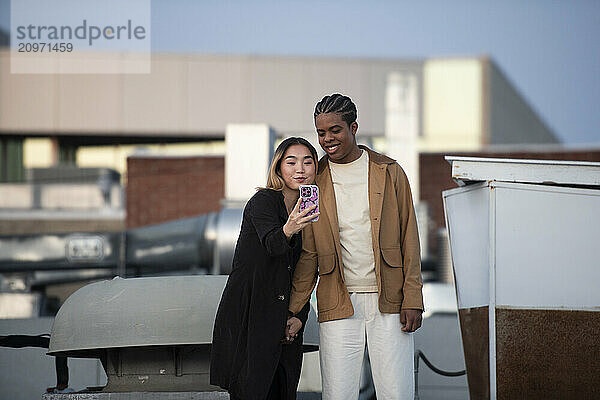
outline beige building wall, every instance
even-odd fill
[[[5,132],[54,132],[58,127],[58,108],[59,104],[57,96],[58,90],[58,81],[56,76],[40,74],[32,75],[11,74],[9,54],[8,50],[0,50],[0,133]]]
[[[158,154],[162,156],[171,156],[223,155],[225,151],[225,141],[208,141],[210,142],[192,143],[158,144],[102,146],[94,146],[78,147],[76,155],[76,164],[80,167],[101,167],[114,169],[120,173],[123,179],[125,177],[127,158],[132,155],[142,153],[147,155]],[[51,167],[56,165],[54,144],[50,138],[26,138],[23,145],[24,159],[24,168],[44,168]]]
[[[484,135],[482,123],[483,115],[483,102],[484,96],[482,82],[483,71],[481,60],[474,58],[450,59],[429,60],[425,61],[423,76],[423,136],[419,147],[421,151],[473,150],[481,148]]]
[[[392,73],[415,75],[417,82],[418,151],[472,151],[489,144],[512,143],[555,143],[557,139],[495,65],[486,58],[460,58],[416,60],[286,57],[186,54],[153,54],[150,74],[10,74],[9,50],[0,51],[0,134],[64,136],[73,135],[102,136],[185,137],[202,139],[223,137],[228,123],[269,123],[281,137],[314,132],[312,113],[315,102],[324,95],[339,92],[350,95],[358,106],[359,135],[363,141],[384,137],[386,116],[385,97],[388,76]],[[79,147],[76,157],[79,166],[110,167],[124,174],[127,156],[141,146],[104,146],[100,147]],[[57,150],[49,139],[26,139],[24,148],[25,167],[50,166],[57,158]],[[141,147],[165,154],[212,154],[225,152],[222,141],[220,151],[207,144],[145,145]],[[102,56],[119,59],[119,54]]]
[[[54,146],[52,142],[49,138],[25,138],[23,145],[23,160],[24,168],[47,168],[52,166],[56,163]]]
[[[0,129],[0,133],[41,133],[105,135],[178,136],[208,137],[223,136],[227,123],[267,123],[282,134],[313,131],[312,113],[315,103],[326,94],[337,92],[348,94],[355,100],[359,109],[359,121],[361,133],[368,136],[384,136],[385,86],[388,73],[398,71],[410,71],[420,75],[423,61],[346,58],[319,58],[244,56],[225,56],[194,54],[153,54],[150,74],[59,74],[55,75],[10,74],[9,50],[0,50]],[[102,54],[108,58],[113,57],[115,62],[127,62],[117,54]]]
[[[82,147],[78,148],[76,158],[77,167],[104,167],[113,169],[117,171],[121,174],[122,180],[126,179],[127,157],[136,154],[168,156],[187,156],[210,155],[225,155],[225,145],[224,141],[215,141],[202,143],[164,144],[125,145],[115,146],[98,146]]]
[[[508,80],[497,66],[488,58],[462,58],[460,59],[434,59],[425,61],[423,76],[423,135],[420,142],[420,150],[425,152],[440,151],[470,151],[479,150],[488,145],[505,144],[531,144],[560,143],[555,135]]]

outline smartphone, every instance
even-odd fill
[[[299,186],[301,202],[300,205],[300,212],[307,208],[311,207],[312,205],[316,205],[316,208],[307,215],[312,215],[319,212],[319,191],[318,186],[314,185],[301,185]],[[319,220],[318,216],[310,221],[315,222]]]

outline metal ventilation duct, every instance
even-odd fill
[[[227,280],[226,276],[198,275],[125,279],[117,278],[88,285],[80,289],[68,298],[56,316],[52,330],[48,355],[100,359],[108,377],[108,384],[103,390],[107,392],[184,391],[200,391],[217,389],[209,384],[209,361],[213,324],[221,294]],[[316,316],[309,317],[304,336],[305,351],[317,351],[318,339]]]

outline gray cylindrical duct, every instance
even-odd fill
[[[421,260],[425,261],[431,259],[431,254],[429,250],[430,243],[429,242],[429,228],[431,219],[428,204],[422,201],[415,204],[415,211],[417,222],[418,227],[419,239],[421,250]]]
[[[224,208],[219,212],[216,224],[216,235],[214,248],[213,267],[213,271],[218,271],[219,274],[230,274],[236,244],[240,231],[242,220],[244,203],[238,202],[224,202]]]
[[[449,283],[454,283],[454,278],[452,268],[452,261],[451,257],[449,244],[448,235],[446,228],[440,228],[437,235],[438,245],[438,274],[440,282]]]

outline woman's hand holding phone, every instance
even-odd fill
[[[307,208],[302,211],[299,211],[300,207],[301,199],[300,197],[290,214],[287,221],[283,227],[283,231],[285,235],[289,239],[296,233],[300,231],[307,225],[316,217],[320,214],[318,212],[311,215],[306,215],[315,209],[316,205]]]

